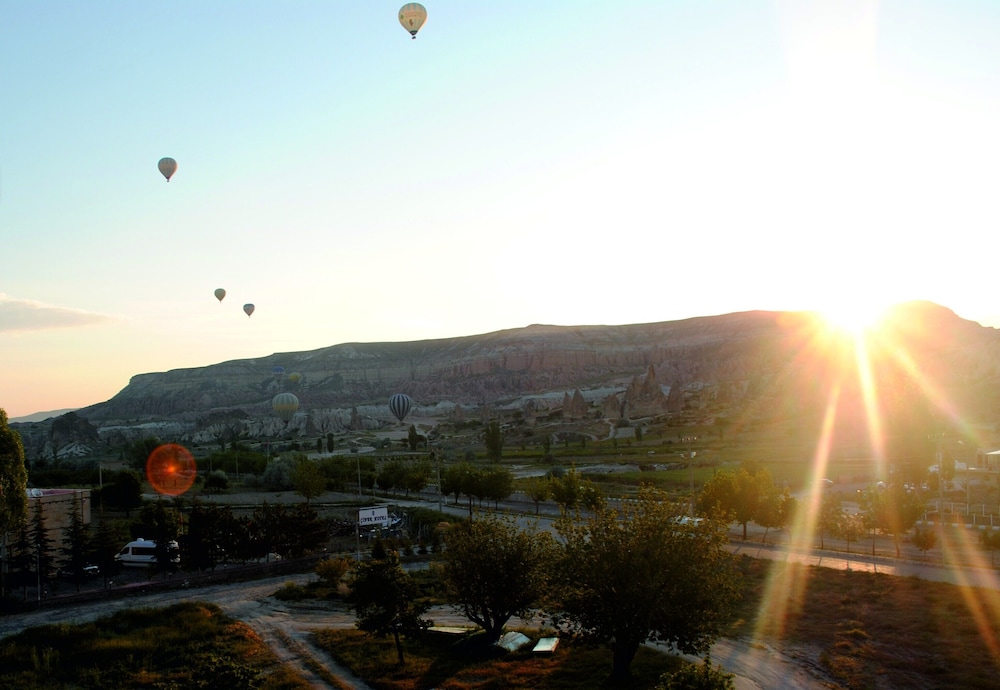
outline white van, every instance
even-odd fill
[[[155,553],[156,547],[155,541],[138,538],[124,546],[118,554],[116,554],[115,559],[125,566],[142,566],[155,564],[157,561]],[[170,548],[177,552],[178,546],[176,540],[169,542]],[[175,555],[173,559],[174,564],[179,562],[179,555]]]

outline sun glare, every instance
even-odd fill
[[[818,311],[825,322],[834,329],[848,333],[856,336],[877,328],[886,310],[885,306],[873,301],[857,300],[824,307]]]

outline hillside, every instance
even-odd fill
[[[656,417],[744,424],[822,413],[835,390],[840,436],[857,436],[864,417],[879,414],[888,430],[905,435],[949,417],[971,424],[993,424],[1000,416],[1000,334],[928,302],[899,304],[860,352],[846,336],[833,333],[813,313],[755,311],[666,322],[617,326],[532,326],[458,338],[392,343],[347,343],[311,351],[283,353],[195,368],[139,374],[111,400],[78,410],[72,415],[95,429],[103,443],[111,445],[149,434],[190,443],[210,443],[222,438],[312,437],[349,430],[376,429],[395,423],[385,404],[391,393],[406,392],[416,402],[411,418],[485,418],[504,410],[530,415],[560,409],[566,418],[601,417],[609,420]],[[57,452],[67,444],[84,442],[77,424],[17,424],[29,453]],[[281,391],[293,392],[300,400],[299,412],[285,430],[270,408],[270,400]],[[877,390],[877,410],[864,400],[866,384]]]

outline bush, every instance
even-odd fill
[[[281,601],[302,601],[313,597],[305,587],[291,582],[288,582],[272,596]]]
[[[721,666],[713,667],[709,656],[706,656],[701,665],[686,664],[672,674],[664,674],[655,690],[735,690],[734,675],[723,670]]]
[[[338,559],[324,559],[317,564],[315,571],[324,583],[332,587],[336,587],[341,581],[343,577],[351,567],[351,562],[347,559],[342,558]]]

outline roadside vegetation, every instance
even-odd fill
[[[182,603],[163,609],[141,609],[123,612],[83,625],[56,625],[33,628],[0,642],[0,687],[29,690],[55,687],[88,689],[140,687],[159,688],[216,688],[230,690],[300,690],[311,686],[280,663],[267,646],[247,626],[224,615],[217,606],[201,603]]]

